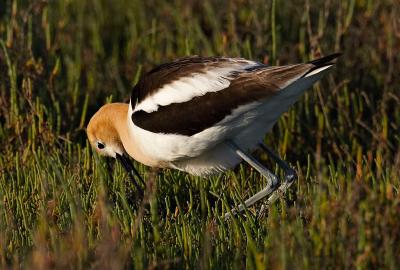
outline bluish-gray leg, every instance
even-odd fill
[[[246,207],[248,207],[254,204],[258,201],[268,196],[275,191],[278,187],[279,181],[276,175],[271,172],[266,168],[258,161],[250,155],[246,153],[235,144],[232,142],[227,142],[227,143],[235,153],[248,163],[267,179],[268,182],[266,187],[245,201],[243,206],[241,203],[238,207],[238,211],[242,211]],[[229,218],[230,214],[228,212],[225,216],[225,218]]]
[[[268,155],[268,156],[272,158],[284,172],[285,174],[285,181],[289,182],[293,182],[297,177],[297,175],[296,171],[292,168],[283,160],[275,153],[263,143],[261,143],[260,146]]]
[[[284,175],[284,180],[280,185],[277,191],[269,197],[267,203],[268,205],[272,203],[277,199],[279,195],[285,193],[286,191],[297,178],[297,174],[296,171],[292,168],[283,160],[275,153],[268,147],[265,144],[261,143],[260,146],[267,154],[269,157],[273,159],[284,172],[285,176]]]

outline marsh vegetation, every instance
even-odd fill
[[[5,0],[0,3],[0,269],[48,269],[57,268],[86,269],[154,268],[251,269],[350,269],[398,269],[400,265],[400,75],[400,6],[397,0],[310,1],[306,0],[159,1],[121,0],[17,1]],[[137,167],[150,183],[144,206],[134,200],[134,188],[120,164],[113,164],[109,175],[106,161],[93,153],[86,139],[85,127],[92,114],[105,102],[128,101],[132,87],[143,73],[158,64],[190,54],[240,56],[273,65],[300,62],[338,51],[344,53],[336,67],[281,118],[264,140],[298,170],[299,178],[288,193],[271,207],[265,216],[254,215],[259,205],[227,222],[220,218],[228,208],[262,188],[266,181],[244,164],[225,174],[205,179],[170,170],[155,174],[136,162]],[[272,170],[275,165],[262,154],[261,158]]]

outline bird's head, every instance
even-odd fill
[[[117,159],[125,169],[134,183],[139,192],[141,197],[143,196],[143,192],[135,179],[135,175],[139,179],[142,185],[144,185],[144,181],[134,167],[125,150],[119,133],[126,131],[126,119],[128,112],[128,104],[118,103],[112,103],[103,106],[96,112],[90,120],[87,129],[87,135],[91,145],[100,155],[112,157]]]
[[[90,120],[87,129],[87,135],[90,143],[97,153],[104,156],[109,156],[117,159],[117,155],[123,155],[125,151],[118,132],[116,124],[120,119],[121,115],[121,109],[125,109],[126,104],[111,103],[113,104],[107,104],[101,107],[93,116]],[[124,114],[122,113],[125,117],[127,112]]]

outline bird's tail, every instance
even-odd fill
[[[307,63],[307,64],[311,64],[314,66],[303,75],[303,78],[308,77],[310,77],[323,71],[327,69],[335,64],[335,63],[331,61],[337,58],[342,54],[340,53],[336,53],[317,59],[313,60]]]

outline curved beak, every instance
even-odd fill
[[[138,182],[136,181],[135,176],[139,179],[139,181],[143,186],[145,185],[144,181],[138,172],[134,167],[129,157],[124,154],[121,155],[117,153],[116,156],[116,158],[122,165],[127,172],[130,178],[134,184],[141,196],[143,196],[143,190],[140,186]]]

